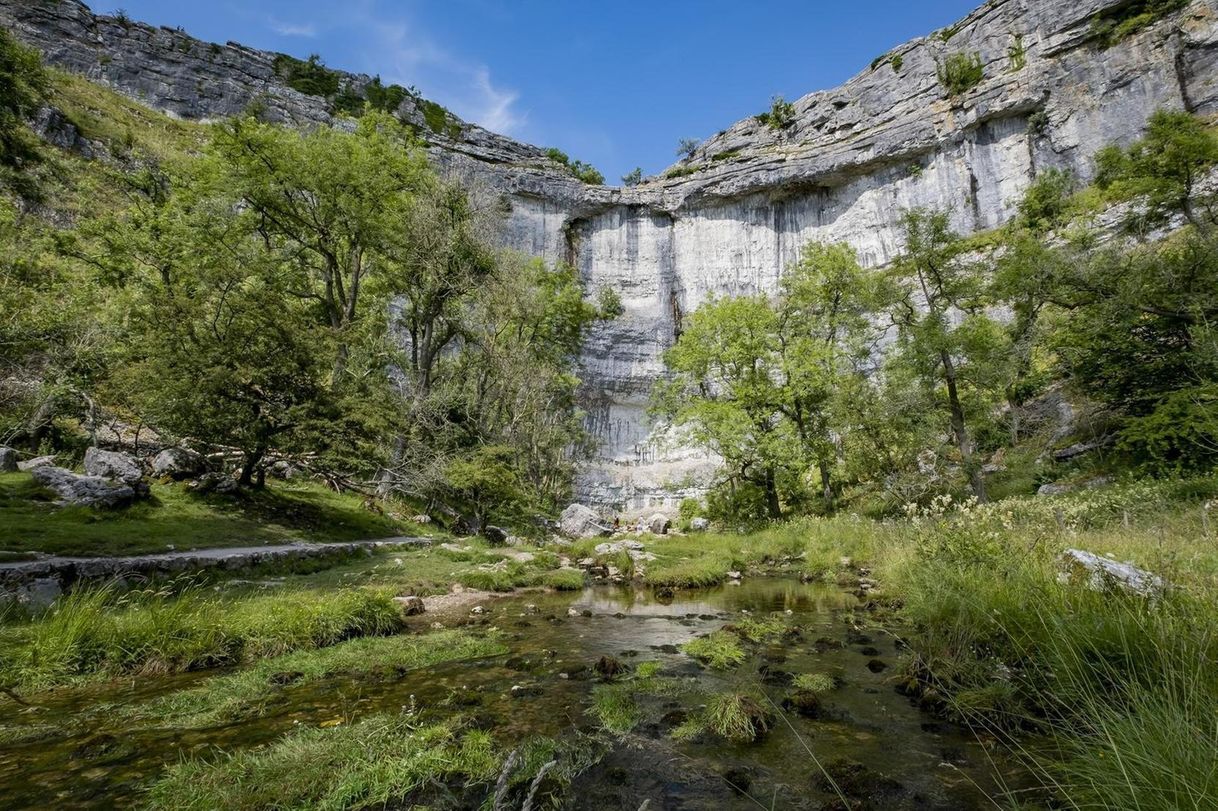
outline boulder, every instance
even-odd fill
[[[278,460],[270,465],[267,469],[268,474],[273,478],[284,480],[289,480],[295,478],[299,475],[299,470],[289,462],[285,460]]]
[[[53,466],[56,458],[52,455],[36,457],[22,462],[17,463],[18,469],[22,471],[31,471],[38,467]]]
[[[641,552],[645,547],[641,542],[629,540],[609,542],[599,544],[594,548],[594,552],[598,555],[602,556],[609,555],[614,555],[622,551],[631,552]]]
[[[153,475],[158,478],[167,477],[175,480],[189,478],[198,474],[203,468],[203,461],[201,456],[184,448],[171,447],[163,450],[154,457],[151,463],[151,470]]]
[[[483,534],[492,545],[502,545],[506,544],[510,536],[509,532],[505,529],[497,526],[490,525],[486,525],[483,530]]]
[[[671,526],[671,519],[665,515],[657,513],[650,518],[647,525],[650,533],[660,535],[666,534]]]
[[[17,452],[12,448],[0,446],[0,473],[11,472],[18,470],[18,465]]]
[[[63,506],[77,506],[117,507],[127,505],[136,498],[136,489],[130,485],[97,476],[77,474],[62,468],[51,466],[40,466],[30,471],[36,481],[42,486],[55,492]]]
[[[704,517],[694,517],[690,523],[690,529],[693,531],[705,531],[709,529],[709,520]]]
[[[131,486],[137,485],[143,477],[143,472],[137,460],[124,453],[112,451],[106,451],[96,447],[89,447],[84,458],[84,471],[89,476],[115,480]]]
[[[1159,597],[1166,589],[1166,583],[1162,578],[1127,562],[1121,562],[1083,550],[1067,549],[1059,559],[1061,569],[1059,580],[1064,583],[1083,581],[1090,589],[1097,591],[1121,590],[1147,597]]]
[[[1047,483],[1040,486],[1037,491],[1037,496],[1054,496],[1063,495],[1071,492],[1073,488],[1067,485],[1054,483]]]
[[[576,538],[584,538],[610,535],[612,531],[610,527],[606,526],[595,512],[582,504],[573,503],[562,512],[559,522],[560,531],[569,537]]]
[[[220,473],[213,473],[202,474],[197,480],[191,482],[189,486],[191,490],[200,494],[214,493],[223,495],[232,493],[238,490],[239,484],[230,476]]]
[[[415,616],[425,613],[425,607],[422,598],[412,595],[395,597],[395,601],[400,607],[404,616]]]

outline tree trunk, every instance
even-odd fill
[[[822,488],[822,494],[827,508],[831,509],[833,505],[833,494],[830,475],[830,468],[828,462],[822,459],[818,463],[819,470]]]
[[[239,485],[246,487],[252,486],[254,481],[254,475],[266,453],[267,449],[265,444],[260,444],[252,450],[245,452],[241,472],[238,481]],[[260,473],[260,483],[264,481]]]
[[[969,478],[972,490],[979,502],[985,503],[987,499],[982,473],[973,456],[971,444],[967,432],[964,413],[959,397],[955,369],[949,353],[943,351],[941,357],[948,394],[952,428],[964,468]]]
[[[766,497],[767,511],[770,518],[775,520],[781,518],[781,509],[777,491],[774,471],[772,467],[767,467],[765,472],[764,481],[764,488]]]

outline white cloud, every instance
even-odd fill
[[[387,81],[418,87],[424,96],[447,106],[462,118],[502,134],[513,134],[525,125],[527,116],[517,109],[519,92],[496,85],[487,66],[452,54],[437,44],[424,32],[404,20],[387,21],[380,19],[374,3],[366,3],[355,16],[360,26],[367,26],[379,42],[378,63],[383,59],[381,71]]]
[[[267,20],[271,29],[281,36],[286,36],[312,38],[317,36],[316,26],[311,23],[296,23],[284,21],[272,17]]]

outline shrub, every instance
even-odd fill
[[[701,142],[697,139],[691,138],[681,138],[678,142],[676,154],[684,159],[691,159],[699,147]]]
[[[306,95],[329,97],[337,94],[340,88],[340,75],[325,66],[318,54],[311,54],[307,60],[300,60],[285,54],[277,54],[273,62],[275,73],[290,87]]]
[[[1190,0],[1132,0],[1100,11],[1092,20],[1091,34],[1101,48],[1111,47],[1130,35],[1154,23],[1163,17],[1187,6]]]
[[[452,138],[459,138],[461,131],[460,125],[452,114],[443,106],[433,101],[422,99],[419,102],[426,124],[431,131],[438,134],[444,134]]]
[[[641,167],[637,167],[621,178],[623,185],[630,187],[638,185],[643,180],[643,172]]]
[[[702,168],[700,165],[688,165],[675,167],[665,172],[665,178],[670,179],[674,179],[688,176],[694,174]]]
[[[948,55],[938,66],[937,75],[940,83],[951,96],[958,96],[978,85],[984,78],[984,68],[979,52],[966,53],[962,51]]]
[[[793,104],[786,101],[782,95],[775,95],[772,100],[771,107],[768,113],[764,114],[766,125],[776,131],[788,128],[795,122],[796,112]]]
[[[1008,50],[1008,54],[1010,62],[1010,69],[1013,73],[1019,71],[1026,67],[1027,60],[1026,56],[1027,52],[1022,33],[1013,35],[1013,42]]]
[[[893,56],[890,62],[894,72],[898,73],[902,70],[903,64],[903,55],[898,54],[898,55]]]
[[[1066,213],[1075,184],[1072,174],[1067,170],[1053,168],[1040,173],[1029,187],[1019,204],[1019,211],[1025,225],[1034,230],[1044,230],[1055,226]]]

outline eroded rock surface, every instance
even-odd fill
[[[774,291],[785,268],[809,240],[848,242],[867,266],[883,266],[902,250],[899,222],[903,209],[918,206],[944,209],[962,234],[1003,224],[1036,173],[1056,166],[1090,179],[1094,152],[1108,143],[1128,143],[1141,133],[1150,114],[1161,108],[1218,114],[1218,0],[1199,0],[1106,48],[1094,38],[1095,15],[1130,6],[1125,0],[991,0],[956,24],[877,55],[859,55],[860,73],[841,86],[796,99],[792,124],[776,130],[750,116],[706,140],[676,172],[627,188],[583,185],[539,150],[458,120],[440,133],[428,129],[417,99],[406,99],[398,115],[418,126],[435,163],[503,194],[509,210],[502,237],[505,244],[551,261],[572,261],[591,291],[608,286],[620,292],[623,317],[596,327],[583,352],[584,402],[590,426],[602,442],[598,460],[582,470],[577,495],[582,502],[633,513],[675,507],[683,497],[703,494],[717,460],[652,427],[645,415],[651,385],[665,374],[661,355],[674,341],[684,318],[709,297]],[[51,63],[86,75],[148,104],[189,119],[234,115],[259,98],[269,119],[301,125],[335,121],[325,101],[287,88],[274,73],[274,55],[235,44],[210,45],[177,31],[95,16],[76,0],[0,0],[0,22],[43,51]],[[975,54],[984,64],[984,80],[958,96],[949,96],[937,78],[938,64],[953,54]],[[349,76],[357,88],[368,77]]]

